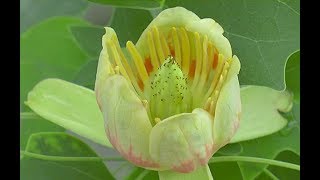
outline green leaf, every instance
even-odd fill
[[[159,171],[159,179],[162,180],[177,180],[175,179],[191,180],[197,179],[206,180],[213,180],[213,178],[211,174],[210,169],[208,165],[201,167],[198,168],[194,171],[190,173],[180,173],[172,171]]]
[[[89,0],[89,1],[97,3],[104,4],[121,7],[137,9],[153,9],[158,8],[163,6],[164,0],[119,0]]]
[[[101,42],[102,38],[103,34],[104,36],[105,31],[103,27],[91,26],[71,26],[70,29],[78,44],[88,55],[94,58],[97,58],[94,60],[98,60],[99,55],[102,48]]]
[[[149,24],[152,20],[153,19],[149,11],[143,10],[132,9],[116,8],[112,16],[111,20],[108,26],[112,27],[115,31],[118,37],[119,41],[121,47],[124,47],[127,41],[131,40],[134,44],[137,41],[144,30]]]
[[[20,0],[20,33],[21,33],[27,30],[30,26],[39,22],[45,19],[53,16],[72,15],[80,15],[87,8],[88,4],[89,3],[85,0],[67,0],[69,1],[61,0],[57,0],[53,1],[49,0],[43,0],[39,1],[35,0]]]
[[[58,177],[61,179],[102,179],[114,179],[105,166],[103,162],[99,161],[79,161],[75,162],[69,161],[44,161],[36,160],[25,155],[22,160],[21,171],[21,177],[24,179],[57,179]],[[78,139],[72,136],[65,133],[58,132],[50,133],[37,133],[32,135],[27,145],[26,151],[42,155],[57,156],[80,157],[97,157],[97,154],[87,145]],[[60,174],[63,173],[63,176]]]
[[[241,62],[241,70],[239,76],[240,84],[245,85],[256,85],[267,86],[279,90],[284,89],[284,67],[287,57],[294,51],[299,49],[300,39],[300,6],[298,0],[289,1],[260,0],[262,1],[242,0],[218,1],[204,0],[200,2],[194,3],[194,0],[187,0],[183,1],[177,0],[166,1],[167,7],[182,6],[192,11],[202,18],[207,17],[212,18],[222,26],[226,33],[224,33],[230,42],[234,53],[238,56]]]
[[[92,90],[58,79],[47,79],[38,83],[28,95],[28,100],[26,103],[31,109],[42,117],[48,120],[74,132],[95,142],[108,147],[112,147],[105,133],[103,118],[96,101],[95,94]]]
[[[235,135],[231,140],[231,143],[247,140],[253,139],[271,134],[278,131],[284,127],[287,123],[287,120],[278,112],[287,112],[291,110],[292,104],[292,95],[286,91],[277,91],[267,87],[251,86],[247,86],[242,88],[241,89],[241,94],[242,112],[239,129],[237,131]]]
[[[294,99],[296,103],[300,103],[300,51],[296,51],[298,52],[293,53],[289,58],[286,65],[285,79],[286,81],[286,89],[287,89],[293,92],[294,96]]]
[[[225,162],[223,163],[210,163],[209,166],[213,176],[214,180],[242,180],[242,176],[238,166],[237,162]]]
[[[234,143],[232,144],[228,144],[224,146],[216,152],[216,154],[227,155],[236,155],[240,154],[243,150],[243,148],[240,143]]]
[[[300,131],[298,127],[294,127],[288,135],[284,135],[278,132],[272,135],[249,141],[241,142],[241,144],[243,147],[243,151],[240,155],[244,156],[248,156],[259,157],[269,159],[273,159],[281,152],[285,150],[289,150],[294,152],[300,155],[300,141],[299,143],[300,135]],[[247,179],[253,179],[262,172],[267,165],[263,164],[255,164],[244,162],[238,162],[239,166],[244,178]],[[259,148],[259,150],[256,149]]]
[[[300,103],[294,102],[291,112],[286,114],[288,119],[288,124],[280,131],[271,135],[253,140],[239,143],[243,146],[243,151],[240,155],[246,156],[263,157],[261,158],[274,159],[280,153],[284,151],[288,150],[295,153],[295,154],[300,155]],[[253,179],[263,172],[267,165],[259,164],[254,164],[243,162],[238,162],[239,166],[243,176],[246,179]],[[292,80],[292,82],[299,82],[295,77],[297,78],[300,72],[298,70],[290,71],[291,68],[286,68],[286,80]],[[300,62],[300,56],[298,56],[298,52],[292,54],[293,57],[288,58],[287,64],[294,62]],[[290,91],[290,87],[299,87],[294,83],[290,86],[289,85],[288,81],[286,86]],[[282,160],[290,162],[290,159],[284,159]],[[295,93],[300,93],[298,89]],[[264,175],[269,176],[265,172]],[[293,67],[298,67],[296,66],[290,66]],[[291,172],[286,170],[286,172]],[[259,151],[256,150],[259,148]],[[299,60],[295,59],[298,58]]]
[[[33,133],[44,132],[49,132],[64,131],[64,128],[61,127],[44,119],[37,115],[31,112],[22,112],[24,113],[20,113],[20,149],[25,149],[26,146],[29,138]]]
[[[84,86],[88,88],[93,90],[94,88],[96,78],[96,74],[97,70],[98,62],[97,60],[92,60],[82,66],[80,70],[77,74],[73,80],[73,82],[79,85]]]
[[[54,78],[52,77],[68,80],[72,80],[76,73],[80,70],[81,66],[87,62],[88,57],[78,46],[75,42],[69,28],[70,25],[87,25],[87,23],[80,19],[69,17],[56,17],[47,20],[36,25],[31,28],[26,32],[21,35],[20,42],[20,97],[21,111],[25,110],[22,102],[26,100],[27,94],[36,83],[45,78]]]
[[[270,172],[280,179],[300,180],[300,172],[298,171],[293,170],[289,169],[284,169],[280,167],[274,166],[269,166],[268,169]],[[300,156],[290,151],[284,151],[280,153],[279,153],[275,159],[296,164],[300,164]]]

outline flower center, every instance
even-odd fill
[[[178,114],[183,112],[187,112],[191,111],[192,104],[191,93],[187,85],[187,79],[184,75],[178,64],[172,56],[169,56],[162,64],[154,75],[153,79],[150,83],[151,90],[150,107],[151,116],[154,118],[158,118],[163,119],[173,115]]]

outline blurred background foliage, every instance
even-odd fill
[[[214,156],[229,155],[239,155],[275,159],[300,164],[300,26],[300,2],[296,0],[232,0],[228,1],[216,0],[205,0],[196,2],[192,0],[88,0],[20,0],[20,86],[20,107],[21,111],[20,130],[20,144],[21,154],[20,179],[53,179],[158,179],[157,172],[135,167],[126,161],[84,162],[59,162],[36,158],[24,154],[28,152],[48,156],[63,156],[92,157],[96,156],[119,157],[118,153],[110,148],[103,147],[77,135],[36,115],[24,104],[28,92],[40,81],[47,78],[59,78],[93,89],[94,85],[97,63],[101,47],[101,38],[104,33],[104,26],[113,27],[117,34],[122,47],[128,39],[136,43],[142,32],[151,21],[162,9],[178,6],[182,6],[194,12],[201,18],[209,17],[217,21],[225,30],[224,35],[229,39],[233,49],[233,53],[237,55],[241,61],[240,84],[245,86],[249,84],[266,86],[279,90],[287,89],[294,94],[294,104],[292,112],[285,114],[289,121],[287,127],[277,133],[257,139],[228,145],[218,151]],[[209,164],[215,180],[285,179],[300,179],[300,172],[279,167],[243,162],[225,162]]]

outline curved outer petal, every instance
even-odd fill
[[[166,168],[176,171],[184,173],[190,172],[196,169],[200,165],[206,165],[213,154],[213,149],[212,126],[212,116],[203,109],[195,109],[190,113],[184,113],[172,116],[160,122],[153,127],[150,136],[150,153],[152,158]]]
[[[105,43],[108,38],[116,38],[114,31],[110,28],[106,28],[106,33],[103,37],[103,49],[100,55],[96,79],[95,89],[97,101],[100,109],[102,111],[105,124],[105,129],[109,140],[115,149],[117,149],[120,153],[123,156],[128,160],[136,165],[144,167],[157,168],[158,164],[152,161],[149,152],[149,135],[152,127],[146,110],[141,101],[136,94],[131,84],[121,75],[114,74],[113,70],[109,61],[108,48]]]
[[[106,44],[107,40],[112,38],[117,36],[116,35],[116,34],[112,28],[107,27],[105,28],[106,32],[104,36],[103,34],[102,41],[102,46],[103,48],[100,54],[97,70],[96,76],[95,87],[95,91],[97,91],[99,85],[103,83],[110,75],[114,74],[109,58],[108,49]]]
[[[157,26],[158,29],[167,37],[169,31],[171,27],[184,27],[188,30],[193,32],[197,32],[204,35],[208,35],[208,40],[212,42],[221,54],[228,58],[231,58],[232,54],[231,46],[227,38],[226,38],[221,34],[224,32],[222,27],[216,22],[212,19],[207,18],[201,19],[195,14],[193,12],[186,9],[182,7],[176,7],[174,8],[166,9],[159,14],[148,26],[144,31],[136,44],[137,48],[143,53],[148,50],[147,38],[147,34],[153,26]]]
[[[233,60],[231,64],[229,72],[222,88],[217,102],[213,126],[213,133],[215,148],[219,148],[223,146],[229,142],[235,133],[238,128],[241,115],[241,107],[240,92],[240,88],[237,74],[239,73],[240,67],[240,63],[237,57],[233,55]]]
[[[149,155],[149,135],[152,127],[146,110],[141,101],[134,92],[132,86],[128,84],[124,77],[117,75],[113,75],[105,80],[98,90],[100,92],[98,98],[101,103],[101,109],[104,119],[106,132],[110,142],[120,153],[124,157],[131,162],[139,166],[154,168],[158,167],[158,164],[152,161]]]

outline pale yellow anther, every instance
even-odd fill
[[[206,69],[207,69],[209,73],[210,68],[211,70],[213,63],[214,58],[213,60],[214,54],[214,50],[213,46],[211,42],[208,42],[208,47],[207,51],[208,55],[208,65]]]
[[[155,118],[155,122],[156,124],[162,121],[161,120],[160,118],[159,118]]]
[[[209,97],[205,103],[204,108],[206,110],[209,112],[210,108],[211,100],[213,98]]]
[[[162,49],[161,41],[160,39],[159,32],[157,28],[158,27],[153,27],[152,29],[154,44],[155,42],[156,51],[161,65],[165,59],[166,58]]]
[[[224,56],[221,54],[219,54],[218,57],[218,64],[215,72],[214,75],[212,82],[205,96],[204,95],[204,100],[206,100],[212,93],[215,88],[217,83],[218,83],[219,78],[222,71],[225,63]]]
[[[115,62],[116,62],[117,65],[116,68],[118,67],[119,70],[122,75],[129,81],[130,81],[130,79],[125,69],[122,64],[119,54],[117,51],[115,44],[111,41],[109,41],[107,42],[112,52],[113,57]],[[120,74],[117,71],[115,72],[118,74]]]
[[[166,57],[170,55],[170,53],[168,45],[166,40],[162,33],[160,33],[160,37],[163,53],[164,51],[164,56]]]
[[[132,42],[130,41],[129,40],[126,44],[126,46],[133,60],[139,75],[143,82],[146,82],[148,78],[148,74],[146,70],[142,59],[139,53]]]
[[[182,70],[186,76],[187,74],[188,76],[190,64],[190,45],[187,33],[185,29],[186,28],[180,28],[181,47],[182,55]]]
[[[120,73],[119,66],[115,66],[114,71],[116,72],[114,73],[120,75]]]
[[[202,46],[200,37],[199,33],[195,32],[194,35],[195,43],[196,63],[195,74],[193,82],[191,89],[193,92],[194,90],[195,89],[197,84],[198,84],[201,72],[202,64]]]
[[[199,83],[197,86],[197,89],[199,93],[203,90],[203,87],[206,81],[208,73],[208,68],[207,70],[208,62],[208,56],[207,51],[208,41],[208,37],[205,35],[204,37],[202,51],[202,69],[200,78]]]
[[[156,51],[155,45],[153,39],[152,33],[149,31],[147,34],[148,45],[150,53],[151,61],[152,65],[156,70],[159,66],[159,63]]]
[[[148,101],[146,100],[141,100],[142,103],[145,108],[148,109]]]
[[[141,90],[139,86],[138,85],[132,70],[126,58],[123,53],[119,44],[117,40],[116,42],[114,42],[116,45],[117,52],[119,53],[121,61],[131,81],[134,87],[139,95],[139,96],[143,97],[144,95]]]
[[[174,26],[172,29],[172,34],[174,46],[175,54],[175,59],[177,63],[181,66],[181,54],[180,43],[177,30]]]
[[[225,79],[224,76],[221,75],[219,78],[219,80],[215,88],[215,90],[220,91],[223,83]]]

